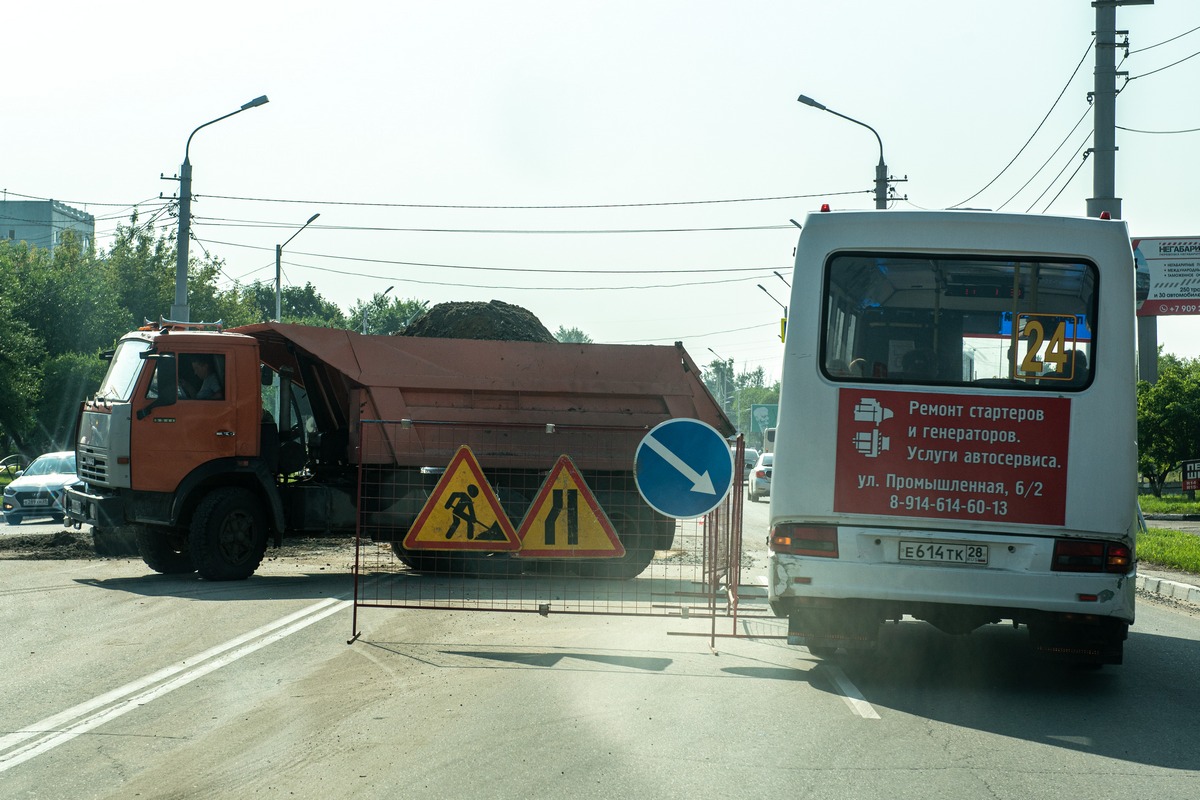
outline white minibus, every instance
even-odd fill
[[[1002,621],[1026,627],[1038,653],[1080,664],[1120,663],[1129,625],[1134,622],[1135,538],[1142,521],[1137,508],[1134,265],[1127,227],[1120,221],[979,212],[865,211],[808,214],[797,246],[781,385],[770,514],[769,600],[775,614],[789,619],[789,641],[824,657],[839,649],[874,648],[881,623],[913,617],[954,635]]]

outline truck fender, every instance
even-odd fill
[[[266,464],[259,460],[252,460],[248,465],[244,459],[220,459],[203,464],[183,479],[173,498],[170,517],[172,526],[178,527],[198,502],[198,496],[214,486],[241,485],[252,489],[264,499],[266,512],[275,531],[275,544],[280,544],[286,523],[282,500],[274,479]]]

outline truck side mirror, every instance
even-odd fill
[[[155,374],[152,380],[157,389],[157,397],[144,407],[138,410],[137,419],[143,419],[155,408],[173,405],[177,402],[178,394],[176,359],[173,354],[148,353],[141,355],[145,359],[152,359],[156,360]]]
[[[274,382],[274,373],[272,369],[263,363],[260,367],[260,382],[262,386],[271,386]]]

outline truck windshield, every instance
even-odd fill
[[[150,342],[138,339],[127,339],[118,345],[108,370],[96,395],[97,399],[123,402],[131,399],[133,389],[143,364],[141,354],[151,349]]]

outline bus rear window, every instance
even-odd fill
[[[833,381],[911,383],[946,386],[977,384],[1056,392],[1082,389],[1090,383],[1095,344],[1097,269],[1092,263],[1068,261],[1021,261],[967,256],[844,252],[832,255],[826,262],[824,325],[822,346],[824,374]]]

